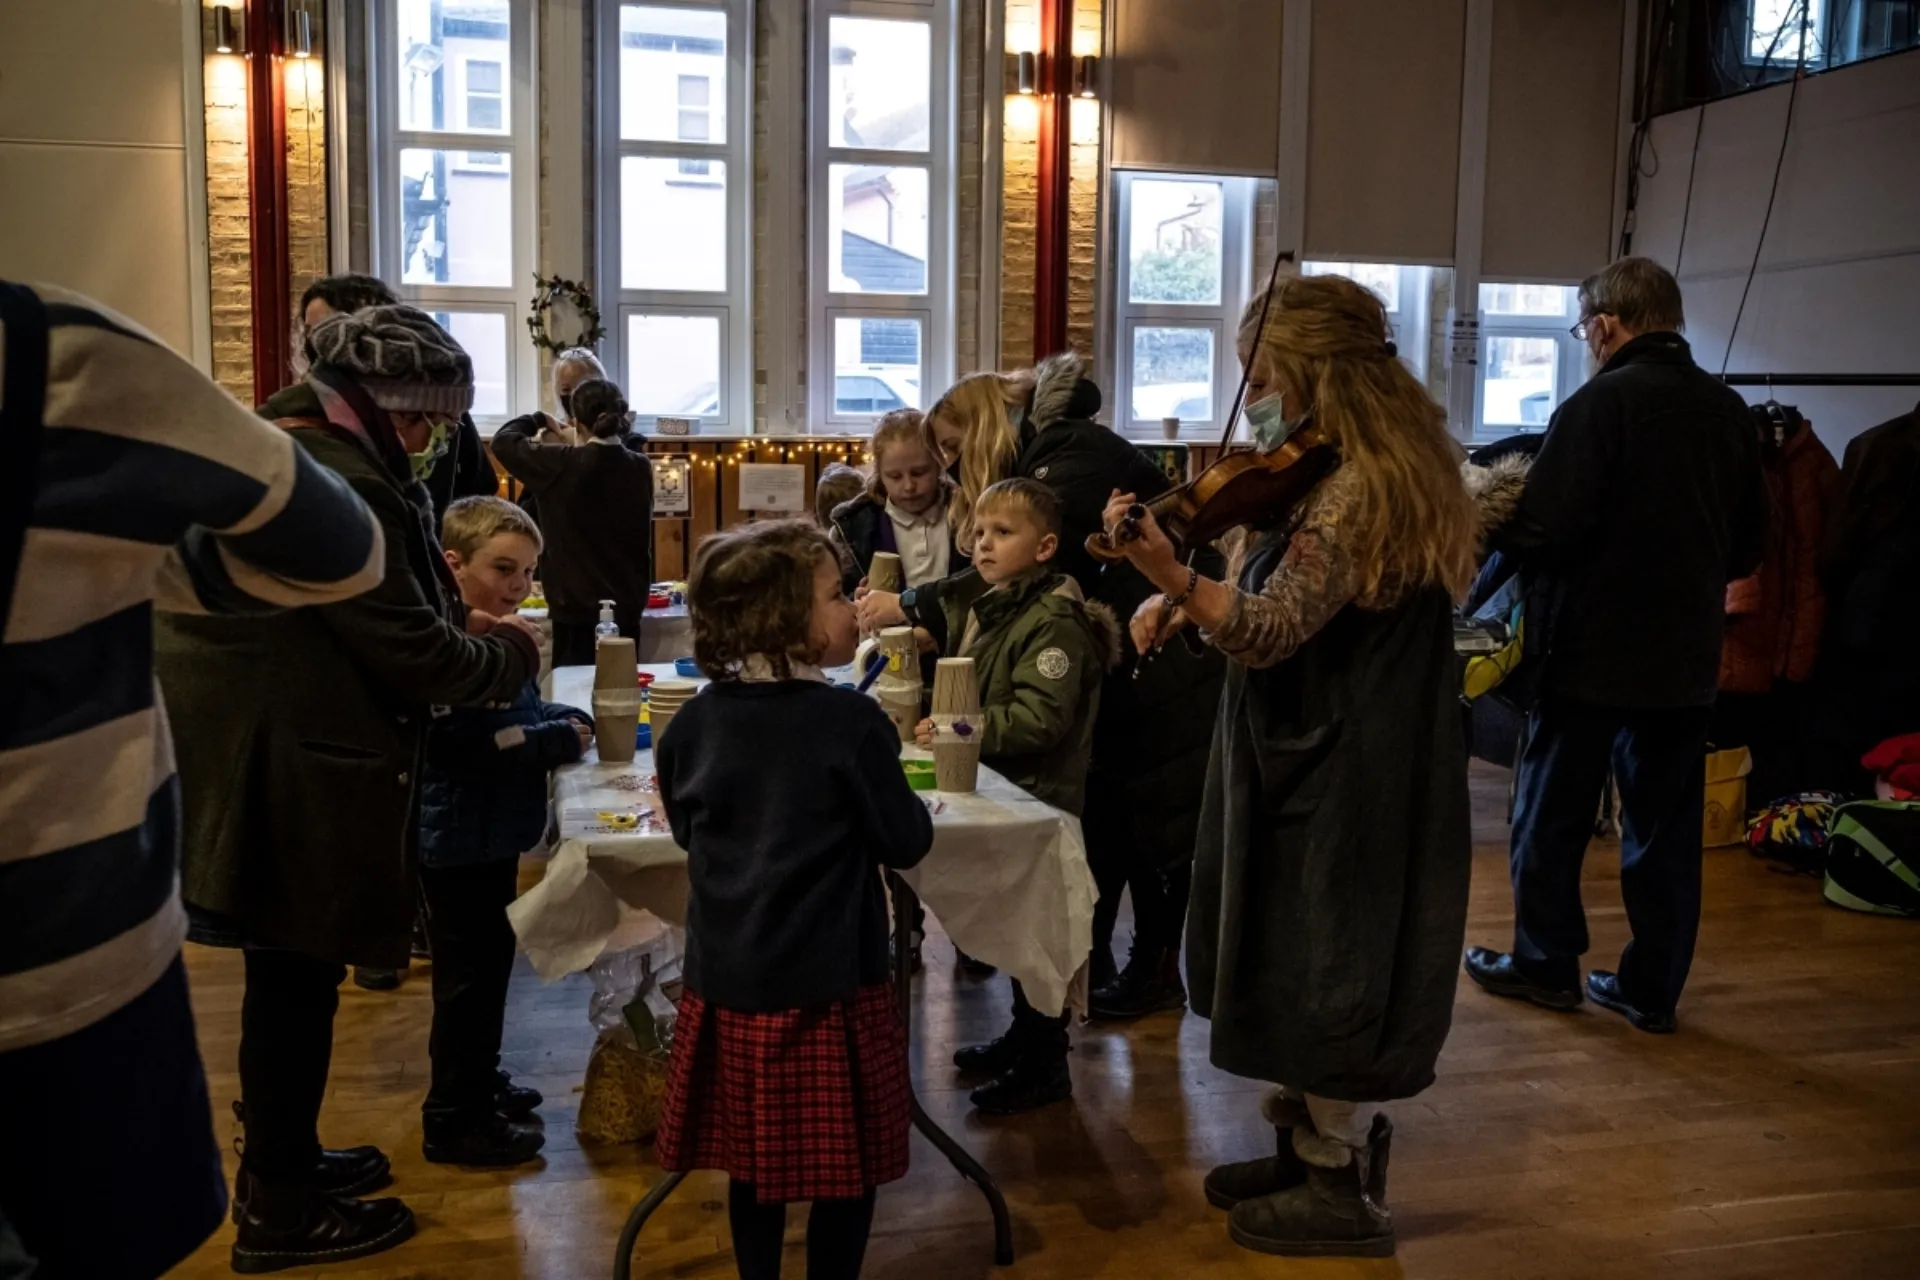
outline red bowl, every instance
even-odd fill
[[[641,670],[636,670],[636,682],[638,689],[647,690],[656,678],[654,673]]]
[[[651,609],[661,609],[668,608],[671,602],[669,596],[665,594],[650,594],[646,606]]]

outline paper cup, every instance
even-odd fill
[[[1161,424],[1163,439],[1170,441],[1177,441],[1180,435],[1181,419],[1177,417],[1164,417]]]
[[[901,558],[897,553],[877,551],[872,554],[868,577],[868,584],[872,591],[897,594],[905,589],[904,571]]]
[[[592,709],[596,724],[596,736],[599,758],[603,763],[630,763],[635,757],[638,720],[642,699],[638,690],[624,691],[595,691],[592,698]]]

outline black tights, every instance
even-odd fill
[[[806,1243],[808,1280],[858,1280],[868,1242],[875,1205],[875,1193],[870,1190],[859,1199],[815,1200],[810,1210]],[[729,1185],[729,1217],[737,1268],[742,1280],[780,1280],[787,1204],[759,1204],[752,1184],[733,1181]]]

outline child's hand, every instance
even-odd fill
[[[869,591],[856,602],[859,626],[862,634],[872,634],[885,627],[906,624],[908,620],[899,603],[899,594],[876,591]]]
[[[925,748],[932,748],[935,726],[932,719],[928,718],[921,721],[915,728],[915,740],[918,746]]]
[[[571,722],[578,736],[583,755],[592,744],[594,736],[594,731],[588,724],[579,720],[572,720]]]

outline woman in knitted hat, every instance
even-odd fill
[[[202,940],[246,945],[246,979],[239,1060],[246,1142],[236,1187],[235,1270],[254,1272],[345,1260],[389,1249],[413,1234],[413,1215],[398,1199],[355,1200],[389,1181],[389,1159],[374,1147],[324,1151],[316,1134],[344,966],[404,967],[415,911],[415,782],[432,707],[510,699],[538,669],[537,637],[519,620],[472,617],[460,602],[437,540],[429,497],[422,483],[474,393],[471,363],[459,346],[422,310],[397,304],[334,316],[312,330],[316,361],[298,395],[276,397],[280,423],[307,454],[345,479],[379,518],[385,537],[385,580],[377,590],[340,604],[249,619],[170,617],[159,626],[156,663],[173,717],[185,818],[181,885]],[[537,1130],[503,1120],[467,1142],[460,1163],[514,1163],[531,1158],[541,1143]]]

